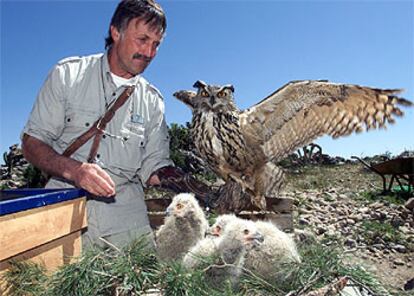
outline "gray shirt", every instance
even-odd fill
[[[116,184],[116,194],[114,198],[99,199],[91,198],[87,203],[88,231],[81,236],[84,247],[103,243],[98,237],[103,237],[114,245],[122,246],[142,234],[151,233],[142,186],[156,169],[173,164],[169,158],[169,141],[167,128],[164,117],[164,104],[161,94],[140,75],[126,82],[136,86],[135,90],[128,100],[116,113],[114,117],[108,124],[97,153],[96,163],[107,171]],[[107,53],[82,57],[73,57],[62,60],[51,70],[41,90],[22,134],[26,133],[46,143],[59,153],[63,152],[74,140],[88,129],[107,109],[124,90],[124,86],[116,87],[110,73]],[[71,157],[82,162],[87,161],[93,138],[74,153]],[[74,186],[67,181],[52,178],[45,187],[50,188],[66,188]]]
[[[123,86],[117,88],[114,83],[110,74],[107,54],[98,54],[84,57],[73,57],[62,60],[51,70],[40,92],[23,132],[36,138],[46,143],[59,153],[63,152],[75,139],[89,128],[105,111],[124,90]],[[164,116],[164,103],[161,95],[156,88],[149,84],[142,76],[138,75],[128,83],[136,85],[136,89],[129,99],[117,112],[107,127],[99,148],[96,159],[96,163],[106,170],[114,180],[117,185],[132,182],[145,184],[151,173],[161,167],[173,164],[169,158],[169,138]],[[85,162],[92,144],[92,138],[74,153],[72,158]]]

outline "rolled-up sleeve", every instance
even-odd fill
[[[61,65],[56,65],[50,72],[38,95],[28,120],[21,134],[21,140],[24,134],[27,134],[34,137],[51,146],[54,141],[60,136],[64,127],[65,113],[65,95],[64,91],[65,83],[64,70]]]
[[[173,165],[173,163],[170,159],[169,146],[169,138],[167,125],[165,121],[164,110],[164,103],[162,98],[158,98],[158,103],[153,114],[151,116],[151,122],[150,124],[148,138],[141,167],[138,171],[138,174],[144,186],[153,172],[162,167]]]

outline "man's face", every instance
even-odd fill
[[[112,73],[125,78],[130,78],[144,71],[156,54],[163,37],[163,33],[156,29],[154,30],[147,24],[143,21],[138,19],[132,19],[123,31],[119,32],[115,27],[111,26],[111,34],[114,41],[111,51],[110,65]]]

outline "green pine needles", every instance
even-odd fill
[[[182,296],[257,295],[300,295],[333,282],[339,278],[345,276],[376,295],[390,295],[379,283],[375,277],[359,266],[344,263],[345,255],[339,245],[322,243],[314,241],[299,244],[299,248],[302,258],[302,263],[274,266],[278,270],[269,278],[261,278],[246,269],[241,277],[238,287],[233,287],[229,282],[219,287],[213,283],[209,283],[205,276],[207,270],[205,266],[193,271],[186,270],[179,262],[166,263],[157,261],[154,253],[143,238],[134,242],[127,247],[121,250],[111,246],[104,249],[93,249],[87,251],[74,263],[63,266],[49,276],[43,267],[34,263],[22,262],[12,262],[11,267],[3,276],[10,295],[51,296],[130,295],[163,295]]]

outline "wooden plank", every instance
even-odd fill
[[[164,224],[164,222],[165,214],[163,213],[148,213],[148,216],[151,228],[154,229],[160,228],[158,227]]]
[[[145,200],[147,208],[149,212],[158,212],[165,211],[167,207],[168,207],[172,200],[171,199],[163,198],[160,198],[156,199],[149,199]]]
[[[7,215],[0,217],[0,241],[2,244],[2,251],[0,255],[0,261],[17,255],[38,246],[79,230],[87,226],[86,213],[86,197],[76,199],[43,207]]]
[[[58,267],[64,264],[69,264],[75,262],[81,253],[81,232],[80,230],[62,237],[18,255],[0,262],[0,295],[11,295],[5,290],[6,284],[2,279],[2,275],[10,267],[9,260],[22,261],[30,260],[32,262],[43,265],[48,272],[52,272]]]
[[[267,206],[267,210],[277,212],[279,213],[290,212],[292,211],[293,200],[289,198],[266,198]],[[171,199],[149,199],[145,201],[149,212],[158,212],[165,211],[171,202]],[[261,209],[251,205],[244,210],[249,211],[257,211]]]
[[[53,271],[58,267],[64,264],[68,264],[76,261],[76,257],[80,256],[81,252],[81,230],[79,230],[62,237],[24,252],[0,262],[0,272],[9,268],[10,264],[9,265],[10,260],[21,261],[29,260],[42,265],[49,271]]]
[[[292,210],[293,200],[289,198],[266,198],[267,211],[271,211],[281,213],[287,212],[291,212]],[[250,211],[260,211],[260,209],[253,205],[251,205],[247,207],[243,210]]]
[[[281,230],[289,232],[293,230],[293,219],[291,213],[284,213],[262,212],[256,212],[242,211],[238,216],[238,217],[255,221],[260,220],[269,220],[277,225]],[[164,219],[165,215],[164,213],[148,213],[150,224],[152,229],[156,229],[164,223]]]
[[[291,213],[293,208],[293,199],[289,198],[266,198],[266,202],[268,203],[268,210],[271,211],[278,213]]]
[[[246,211],[242,212],[238,215],[240,218],[247,219],[254,221],[261,220],[270,221],[275,224],[282,230],[286,232],[291,232],[293,229],[293,223],[292,214],[284,214],[268,212],[255,213],[251,212],[244,212]]]

